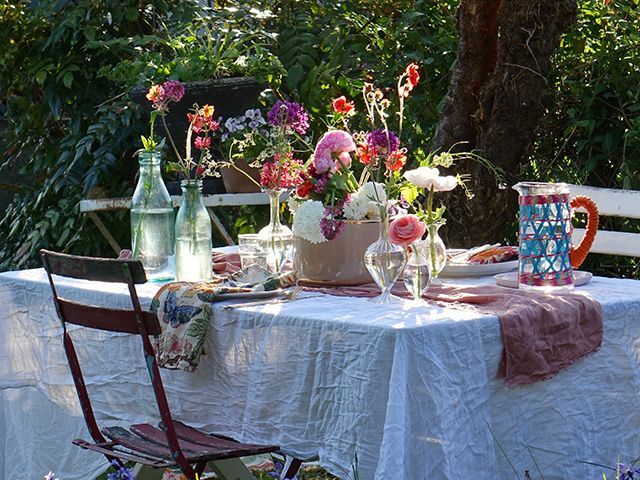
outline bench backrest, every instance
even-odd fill
[[[569,185],[571,196],[584,195],[592,198],[598,207],[600,216],[624,217],[634,219],[640,219],[640,191],[612,189],[588,186]],[[596,253],[640,257],[640,233],[634,233],[610,231],[599,229],[590,252]],[[576,246],[584,235],[584,229],[574,228],[573,243]]]

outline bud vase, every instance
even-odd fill
[[[174,211],[171,199],[162,178],[160,169],[161,159],[160,152],[141,151],[139,155],[139,178],[131,201],[131,232],[132,258],[141,261],[145,270],[147,279],[151,281],[161,281],[174,279],[175,273],[175,247],[174,224]]]
[[[258,232],[258,238],[263,248],[267,253],[267,266],[270,271],[277,274],[281,273],[287,261],[292,261],[293,257],[293,247],[294,243],[293,234],[290,228],[282,224],[280,220],[280,196],[283,190],[279,189],[266,189],[265,192],[269,195],[270,215],[270,220],[269,224]]]
[[[183,180],[181,184],[182,192],[182,202],[176,218],[176,279],[180,281],[188,281],[193,282],[210,280],[212,276],[212,241],[211,222],[202,198],[202,180]]]
[[[365,265],[372,277],[374,281],[381,290],[381,295],[372,299],[373,302],[386,304],[391,303],[402,302],[402,299],[391,294],[391,289],[401,273],[406,262],[406,254],[403,248],[390,242],[388,235],[388,218],[387,205],[384,204],[380,206],[380,216],[381,218],[379,236],[378,240],[369,246],[364,255],[364,259]]]
[[[404,269],[403,276],[403,281],[405,286],[415,301],[421,300],[423,295],[427,290],[431,282],[431,270],[429,256],[428,242],[424,240],[417,240],[407,247],[407,262]]]
[[[447,256],[445,244],[438,233],[439,229],[444,225],[444,221],[439,221],[427,224],[427,236],[425,240],[427,247],[432,278],[437,278],[440,273],[444,268],[447,262]]]

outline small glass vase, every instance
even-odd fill
[[[431,268],[431,275],[433,279],[437,278],[446,265],[447,261],[447,254],[445,244],[438,234],[438,230],[444,225],[445,221],[437,221],[427,225],[427,236],[425,240],[427,247],[427,253],[429,260],[429,264]]]
[[[403,276],[403,281],[405,286],[415,301],[422,301],[422,296],[427,290],[431,282],[431,270],[428,251],[428,242],[424,240],[418,240],[407,247],[407,262],[404,269]]]
[[[139,155],[139,178],[131,202],[131,232],[132,258],[141,261],[144,267],[148,281],[161,281],[174,279],[175,273],[175,250],[174,211],[171,198],[162,179],[160,168],[161,160],[161,152],[141,151]]]
[[[403,300],[391,294],[391,289],[401,273],[406,262],[406,254],[403,248],[390,242],[388,235],[388,221],[387,204],[380,205],[380,228],[378,240],[369,246],[365,252],[364,257],[364,262],[367,269],[371,275],[374,281],[381,290],[381,295],[372,299],[373,302],[384,304],[402,302]]]
[[[273,273],[280,274],[288,261],[292,261],[293,257],[294,240],[292,230],[288,227],[282,224],[280,220],[280,196],[283,190],[279,189],[264,189],[269,196],[270,214],[270,221],[268,225],[261,229],[258,233],[258,239],[267,255],[267,269]]]
[[[209,281],[212,277],[212,241],[211,222],[203,201],[201,180],[183,180],[181,184],[182,192],[182,201],[176,219],[176,280],[181,281],[197,282],[202,281]]]

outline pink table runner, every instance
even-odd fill
[[[442,284],[430,286],[424,298],[441,306],[474,311],[497,316],[500,322],[503,350],[497,373],[497,378],[503,378],[508,385],[526,384],[549,378],[581,357],[597,351],[602,342],[603,328],[601,306],[589,297],[577,294],[549,295],[489,285],[475,286],[461,286]],[[356,287],[320,288],[310,287],[306,289],[334,295],[347,296],[373,297],[379,294],[379,289],[373,283]],[[397,284],[392,291],[395,295],[406,297],[410,296],[403,286]]]

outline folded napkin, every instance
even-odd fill
[[[212,253],[213,270],[215,274],[231,273],[235,273],[241,269],[241,264],[240,255],[237,253],[229,253],[219,252],[214,250]]]
[[[482,286],[458,286],[442,284],[430,286],[425,295],[426,299],[443,306],[475,311],[499,317],[503,349],[497,372],[497,378],[503,378],[507,385],[526,384],[549,378],[581,357],[599,350],[602,341],[603,329],[601,306],[594,300],[581,294],[552,295],[488,285]],[[359,287],[313,288],[308,289],[334,295],[372,297],[379,294],[379,289],[373,283]],[[396,285],[392,293],[401,296],[410,296],[403,287]]]
[[[259,267],[252,266],[225,277],[219,277],[209,282],[198,283],[174,282],[163,285],[152,300],[150,310],[158,315],[162,330],[161,334],[152,341],[159,366],[169,369],[194,371],[203,353],[209,323],[213,316],[212,303],[223,299],[220,295],[274,290],[294,285],[296,278],[292,271],[278,276],[271,275]]]

